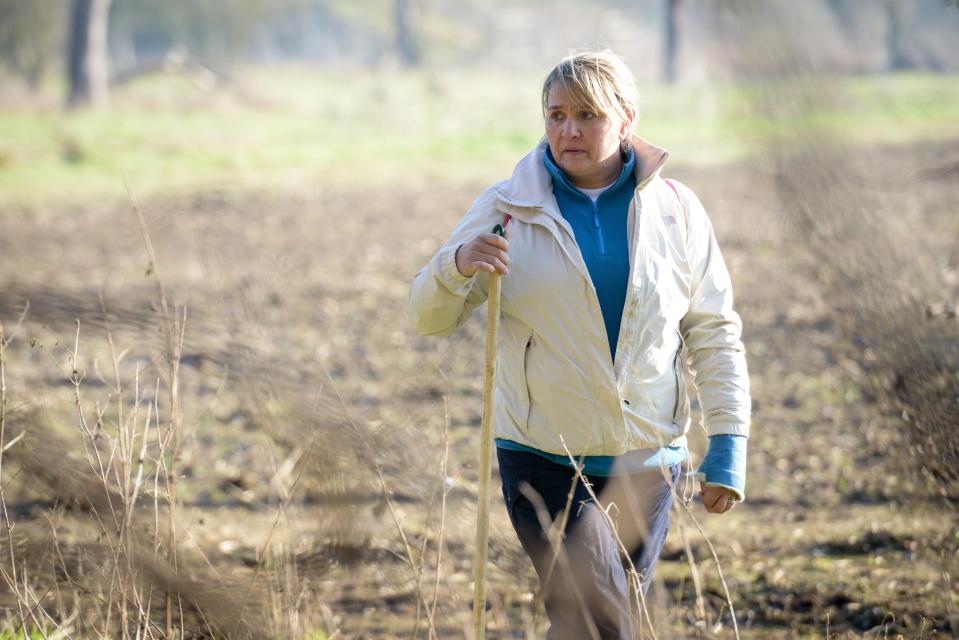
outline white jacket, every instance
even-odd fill
[[[518,163],[511,178],[489,188],[476,200],[447,241],[415,277],[407,304],[407,317],[419,334],[443,336],[458,328],[487,297],[488,273],[465,277],[458,271],[453,257],[458,246],[491,229],[509,213],[510,275],[503,277],[493,425],[495,436],[561,455],[564,443],[576,455],[619,455],[634,449],[665,445],[683,445],[690,422],[690,403],[682,371],[682,350],[693,373],[707,433],[748,435],[750,416],[749,386],[739,317],[734,311],[730,280],[707,215],[692,190],[672,180],[675,189],[658,176],[668,153],[634,136],[637,186],[628,217],[630,273],[614,366],[599,302],[572,230],[559,211],[548,172],[542,162],[547,142],[542,142]]]

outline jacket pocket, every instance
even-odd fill
[[[502,485],[502,491],[507,513],[514,527],[516,527],[518,522],[514,513],[517,503],[522,497],[522,484],[530,482],[531,476],[530,468],[523,463],[525,457],[533,454],[527,454],[497,447],[496,452]]]
[[[530,352],[534,345],[534,339],[532,329],[526,341],[523,359],[523,364],[521,374],[523,386],[526,394],[527,403],[526,404],[526,414],[524,422],[524,427],[529,433],[529,420],[532,403],[529,387],[528,372]]]

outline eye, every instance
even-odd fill
[[[549,119],[554,122],[558,122],[558,121],[562,120],[563,116],[562,112],[556,111],[549,113]]]
[[[588,111],[582,111],[580,114],[581,119],[586,120],[593,120],[598,116],[594,112],[586,110]]]

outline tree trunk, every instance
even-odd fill
[[[107,41],[109,9],[111,0],[73,0],[69,24],[67,56],[67,69],[69,88],[68,105],[73,106],[84,104],[95,106],[104,106],[109,100]]]
[[[409,0],[395,0],[395,20],[398,54],[403,65],[409,67],[417,66],[419,63],[419,52],[414,38],[412,24],[411,9]]]
[[[664,32],[663,69],[663,81],[668,84],[673,84],[677,79],[677,60],[679,40],[681,31],[681,24],[679,12],[681,0],[666,0]]]
[[[889,59],[888,66],[889,70],[896,71],[910,69],[916,67],[913,59],[906,52],[903,45],[905,13],[905,7],[900,0],[886,0],[885,7],[887,22],[886,45]]]

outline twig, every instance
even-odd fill
[[[164,288],[159,273],[157,259],[142,211],[135,197],[125,174],[124,173],[123,179],[132,208],[137,220],[148,256],[149,261],[147,273],[153,275],[157,287],[157,291],[161,307],[163,324],[164,328],[168,327],[170,320],[170,315]],[[168,333],[168,342],[170,337]]]
[[[589,612],[587,603],[579,587],[573,580],[572,570],[567,552],[560,545],[560,541],[551,536],[547,536],[547,540],[553,549],[554,555],[561,567],[564,579],[574,595],[586,621],[591,640],[600,640],[599,631]],[[520,483],[520,491],[533,507],[537,517],[541,530],[548,531],[552,525],[545,502],[539,494],[527,483]],[[553,587],[550,584],[544,581],[542,586],[545,591]]]
[[[436,573],[432,598],[430,619],[435,620],[435,613],[438,600],[438,595],[441,573],[442,555],[445,539],[445,526],[447,499],[453,485],[447,483],[449,448],[449,412],[447,396],[443,396],[444,407],[444,450],[441,465],[441,474],[440,478],[442,490],[441,499],[440,522],[437,544]],[[431,640],[436,637],[435,625],[430,625],[429,636]]]
[[[263,564],[261,559],[265,557],[280,521],[286,512],[286,502],[281,498],[280,505],[264,540],[257,553],[257,562],[250,580],[240,601],[240,611],[245,610],[248,599]],[[315,446],[312,440],[307,445],[305,449],[304,463],[302,464],[286,492],[287,500],[292,497],[301,479],[308,462],[315,452]],[[316,408],[319,403],[319,393],[314,397],[314,405],[307,431],[312,434],[315,430],[317,413]]]
[[[694,588],[696,613],[697,617],[701,622],[704,629],[708,627],[708,621],[706,615],[704,600],[702,591],[701,580],[698,568],[688,536],[684,522],[681,519],[678,524],[679,526],[680,536],[690,569],[690,573]]]
[[[725,580],[720,561],[718,555],[714,546],[688,505],[683,502],[683,507],[697,529],[702,536],[710,551],[713,559],[716,564],[719,579],[722,586],[727,605],[729,606],[734,633],[737,640],[740,638],[737,620],[734,607],[726,580]]]
[[[405,561],[410,567],[415,579],[417,569],[415,560],[410,543],[400,520],[394,504],[391,498],[392,492],[390,491],[381,467],[367,439],[356,424],[348,407],[333,380],[329,370],[323,367],[324,372],[333,390],[345,413],[349,426],[361,443],[364,449],[377,477],[384,500],[391,517],[403,543],[406,555]],[[420,584],[416,582],[416,597],[418,601],[423,597],[420,588]],[[428,622],[430,626],[434,625],[431,610],[427,609],[428,613]]]
[[[4,334],[3,324],[0,324],[0,508],[2,508],[4,523],[6,531],[10,557],[10,568],[11,574],[8,578],[7,572],[3,570],[3,576],[8,585],[17,596],[17,602],[18,612],[22,627],[26,629],[26,618],[19,592],[16,569],[16,563],[12,531],[14,526],[10,520],[5,497],[5,488],[6,484],[3,480],[3,454],[6,449],[4,445],[6,432],[6,406],[5,349],[12,338],[7,339]]]
[[[550,528],[550,532],[553,537],[558,538],[555,543],[551,540],[550,544],[553,548],[553,555],[546,576],[546,583],[550,580],[559,556],[561,546],[559,543],[565,536],[565,531],[571,510],[576,488],[578,481],[578,477],[574,476],[567,496],[567,500],[561,515],[560,521]]]
[[[429,533],[434,512],[434,508],[437,489],[436,487],[431,493],[427,511],[427,515],[419,551],[419,561],[415,577],[416,590],[419,591],[425,564],[426,550],[429,539]],[[414,628],[412,634],[412,640],[416,640],[420,627],[422,610],[423,606],[429,607],[429,603],[422,599],[417,598],[415,615]],[[442,483],[438,489],[442,491]]]

